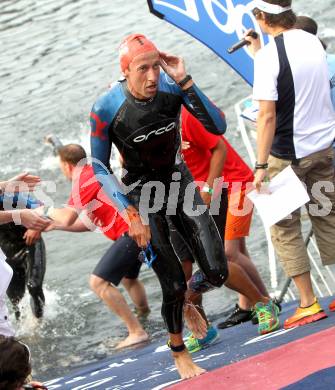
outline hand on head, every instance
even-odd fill
[[[161,66],[166,73],[177,83],[178,83],[185,78],[186,74],[185,65],[183,58],[169,54],[165,52],[159,52],[160,56],[160,62]]]

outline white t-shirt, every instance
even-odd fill
[[[6,257],[0,248],[0,335],[8,336],[14,336],[14,331],[9,321],[8,316],[8,311],[5,302],[5,298],[6,292],[11,280],[13,273],[12,268],[8,265],[6,261]]]
[[[333,110],[330,95],[329,77],[325,51],[317,37],[302,30],[293,29],[283,33],[275,38],[271,38],[269,44],[258,51],[255,57],[255,66],[253,96],[254,100],[261,100],[276,101],[277,126],[273,144],[270,153],[276,157],[287,159],[298,159],[327,148],[331,145],[335,137],[335,114]]]

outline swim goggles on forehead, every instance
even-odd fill
[[[269,14],[273,14],[277,15],[290,10],[292,9],[291,6],[282,7],[282,6],[274,4],[267,3],[266,1],[260,0],[253,0],[247,5],[252,9],[258,8],[261,11],[265,12]]]
[[[155,254],[153,249],[151,243],[149,243],[146,248],[141,250],[138,257],[139,261],[146,264],[149,267],[147,268],[151,268],[152,267],[152,263],[156,260],[157,256],[157,254]]]

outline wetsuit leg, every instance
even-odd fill
[[[169,238],[170,236],[165,207],[157,213],[148,213],[151,233],[151,242],[154,252],[157,256],[156,260],[152,263],[152,267],[158,278],[161,286],[163,298],[162,309],[162,316],[169,333],[177,334],[182,332],[183,324],[182,318],[183,314],[184,295],[187,288],[185,277],[182,267],[174,251]],[[140,201],[140,191],[135,190],[129,196],[133,205],[138,208]]]
[[[172,244],[174,250],[177,256],[181,262],[182,262],[186,260],[190,261],[194,263],[193,255],[192,254],[190,248],[188,248],[187,244],[178,231],[169,218],[168,219],[168,223],[170,234],[170,240]]]
[[[7,291],[7,295],[11,302],[17,319],[20,317],[20,311],[18,305],[25,293],[27,265],[27,248],[23,236],[26,230],[23,226],[16,225],[13,223],[9,223],[0,225],[0,245],[7,258],[6,260],[13,270],[13,276]],[[0,200],[0,210],[2,206]]]
[[[6,260],[8,264],[12,267],[13,271],[13,276],[11,280],[10,284],[7,290],[7,295],[12,304],[16,319],[19,319],[21,314],[20,311],[19,304],[23,297],[25,293],[26,284],[27,280],[27,258],[28,256],[25,250],[23,250],[19,260],[17,256],[14,260],[10,258]]]
[[[35,244],[29,247],[29,256],[28,254],[29,263],[28,282],[27,284],[28,290],[31,296],[30,303],[33,314],[38,318],[42,317],[44,309],[45,302],[45,298],[43,290],[43,282],[45,274],[46,268],[46,253],[44,241],[41,237]]]
[[[207,209],[199,215],[192,215],[183,207],[185,202],[184,197],[185,189],[193,179],[188,170],[181,164],[179,168],[182,173],[181,188],[181,193],[182,198],[178,205],[177,211],[176,215],[170,217],[173,223],[188,244],[200,269],[192,277],[190,283],[190,288],[196,292],[205,292],[215,287],[221,287],[227,278],[228,274],[227,260],[225,256],[223,243],[214,221]],[[195,189],[193,205],[194,208],[203,204],[199,191]]]
[[[168,226],[165,215],[161,214],[150,214],[149,219],[152,237],[151,241],[154,251],[157,255],[157,259],[154,261],[152,266],[159,280],[162,290],[163,295],[162,312],[162,316],[169,332],[175,334],[182,332],[182,318],[183,312],[184,296],[186,289],[186,282],[182,267],[173,249],[169,239],[169,233]]]

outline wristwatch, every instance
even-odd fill
[[[185,76],[184,79],[181,80],[178,84],[182,89],[187,83],[188,82],[191,80],[192,80],[192,76],[188,74],[188,75]]]
[[[268,170],[268,163],[260,163],[256,162],[255,166],[255,170],[262,169],[266,170],[267,168]]]

